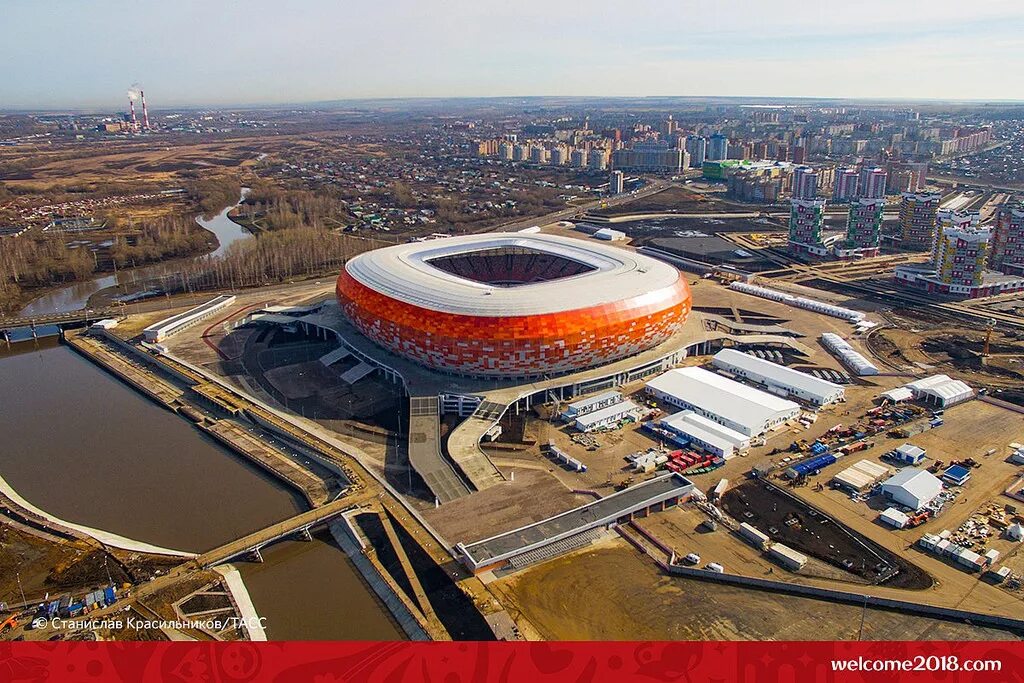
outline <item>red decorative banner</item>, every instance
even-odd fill
[[[678,681],[682,683],[766,683],[854,681],[925,681],[995,683],[1024,680],[1024,644],[1017,642],[878,642],[874,643],[830,642],[462,643],[316,642],[242,643],[128,643],[0,643],[0,682],[68,681],[206,683],[235,683],[239,681],[393,683],[420,681],[427,683],[551,683],[567,681],[573,683]]]

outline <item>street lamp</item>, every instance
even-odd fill
[[[19,589],[22,599],[23,605],[27,605],[27,600],[25,596],[24,592],[20,578],[20,571],[16,571],[16,576]]]

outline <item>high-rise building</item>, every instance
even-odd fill
[[[728,146],[727,157],[729,159],[744,160],[749,159],[752,153],[752,147],[745,143],[741,142],[731,142]]]
[[[530,154],[529,159],[531,163],[542,164],[548,162],[548,151],[543,146],[537,145],[532,145],[530,148]]]
[[[925,188],[928,167],[927,163],[919,162],[890,162],[887,169],[888,175],[887,183],[888,191],[893,193],[900,192],[917,192]]]
[[[990,264],[992,268],[1007,274],[1024,276],[1024,203],[1016,205],[1004,204],[998,208],[991,246]]]
[[[617,149],[613,154],[613,166],[618,169],[625,169],[642,172],[678,173],[682,169],[683,159],[683,151],[670,146],[666,141],[647,140],[634,144],[632,148]]]
[[[861,169],[858,182],[858,196],[871,199],[884,198],[886,193],[887,174],[884,169],[880,168],[866,166]]]
[[[606,169],[608,161],[608,155],[606,149],[595,147],[588,152],[587,159],[587,166],[592,169],[601,170]]]
[[[822,235],[825,201],[821,199],[809,199],[793,198],[791,202],[791,209],[788,246],[791,251],[811,253],[817,255],[825,255],[828,250],[824,247]]]
[[[500,160],[509,161],[513,160],[513,149],[514,145],[510,142],[504,142],[499,145],[498,156]]]
[[[846,247],[852,250],[859,256],[873,256],[878,255],[885,202],[885,198],[859,198],[851,203],[849,211],[847,224]]]
[[[527,161],[529,158],[529,147],[522,144],[516,144],[513,148],[513,152],[512,161]]]
[[[560,145],[553,148],[550,152],[550,163],[554,165],[564,165],[568,159],[568,155],[566,149]]]
[[[932,259],[937,265],[938,253],[944,231],[953,230],[970,230],[976,228],[980,220],[980,213],[976,211],[958,211],[947,209],[940,209],[936,215],[936,237],[932,249]]]
[[[935,270],[937,279],[944,284],[956,287],[978,287],[982,285],[988,257],[989,243],[992,234],[988,228],[980,228],[953,224],[940,230],[935,255]]]
[[[659,128],[659,131],[665,139],[671,139],[671,138],[677,129],[677,122],[673,119],[672,115],[669,115],[666,121],[661,124]]]
[[[728,156],[729,138],[721,133],[716,133],[711,136],[707,147],[706,160],[715,161],[725,160]]]
[[[806,162],[806,148],[802,146],[793,146],[793,152],[792,159],[793,163],[801,164]]]
[[[836,170],[832,198],[834,202],[845,202],[850,201],[857,196],[858,182],[858,174],[856,170],[852,168],[841,168]]]
[[[795,169],[793,173],[792,184],[792,197],[795,199],[815,199],[818,195],[818,190],[819,176],[816,170],[809,167],[803,166]]]
[[[624,176],[623,171],[615,170],[611,172],[609,188],[611,194],[615,195],[624,193]]]
[[[703,137],[695,135],[686,136],[685,143],[685,148],[690,157],[689,164],[689,168],[702,168],[707,152],[707,140]]]
[[[901,196],[900,212],[901,236],[901,243],[906,248],[931,250],[934,246],[937,223],[937,215],[941,198],[940,194],[904,192]]]
[[[573,150],[570,156],[571,165],[576,168],[582,168],[586,166],[586,159],[587,155],[585,151],[578,148]]]
[[[777,201],[782,191],[783,179],[781,174],[774,174],[758,169],[751,169],[737,171],[727,177],[727,197],[744,201],[759,201],[773,203]]]

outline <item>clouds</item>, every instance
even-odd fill
[[[756,95],[1024,99],[1024,7],[1018,2],[989,0],[965,7],[960,0],[843,0],[777,0],[773,2],[616,0],[487,2],[463,0],[307,0],[298,4],[264,0],[90,1],[6,0],[0,36],[0,59],[13,66],[0,81],[0,107],[118,106],[127,83],[144,82],[155,105],[275,102],[393,96],[616,95]]]

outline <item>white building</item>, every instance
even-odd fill
[[[910,522],[910,517],[896,508],[890,507],[883,511],[879,517],[880,521],[894,528],[901,529],[905,527]]]
[[[647,392],[659,400],[682,409],[689,410],[749,437],[756,436],[775,429],[800,415],[801,409],[798,404],[759,390],[697,367],[689,367],[669,371],[653,379],[646,384]]]
[[[635,417],[640,411],[640,407],[632,401],[626,400],[595,411],[579,415],[574,422],[574,426],[578,431],[588,432],[615,424],[628,417]]]
[[[807,556],[792,549],[781,543],[773,543],[767,552],[769,556],[790,571],[797,571],[803,568],[806,564],[808,560]]]
[[[611,172],[609,190],[610,194],[622,194],[624,191],[624,175],[622,171],[616,170]]]
[[[939,479],[926,470],[911,468],[906,468],[883,483],[882,490],[886,497],[899,504],[916,511],[924,507],[938,496],[942,489],[942,484]]]
[[[562,414],[564,419],[571,421],[580,415],[587,414],[623,401],[621,392],[615,391],[609,391],[600,394],[579,400],[569,404],[566,409]]]
[[[840,360],[844,366],[859,376],[879,374],[878,368],[852,347],[845,339],[834,333],[826,332],[820,336],[821,343],[826,349]]]
[[[918,465],[926,458],[926,451],[920,447],[907,443],[896,448],[892,453],[893,459],[901,463],[912,465]]]
[[[627,236],[624,232],[608,228],[600,228],[592,235],[597,239],[608,241],[621,241],[625,240]]]
[[[914,397],[927,403],[934,403],[942,407],[948,407],[973,398],[974,392],[969,385],[959,380],[955,380],[944,374],[939,374],[908,383],[905,387],[913,392]]]
[[[880,481],[886,478],[890,472],[888,468],[872,461],[866,460],[861,460],[856,463],[844,469],[833,477],[833,481],[839,485],[856,492],[867,491]]]
[[[728,459],[737,453],[747,451],[750,445],[750,437],[739,432],[702,416],[691,410],[684,410],[660,420],[659,425],[671,432],[686,439],[693,445],[707,452]]]
[[[770,537],[746,522],[742,522],[739,526],[739,534],[746,540],[759,550],[763,550],[770,544]]]
[[[237,298],[233,295],[220,295],[198,306],[171,317],[157,322],[143,329],[143,336],[146,342],[160,342],[168,337],[212,316],[235,302]]]
[[[845,394],[843,386],[804,373],[773,362],[761,359],[733,349],[723,349],[713,357],[713,365],[718,368],[764,386],[770,391],[782,395],[789,395],[819,406],[826,405],[843,400]]]

